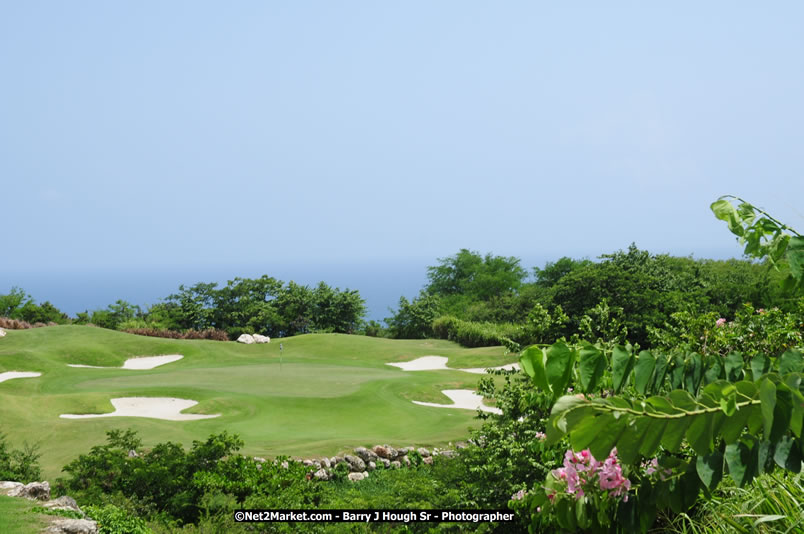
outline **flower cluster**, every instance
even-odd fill
[[[623,476],[621,467],[618,461],[616,449],[615,447],[606,459],[601,462],[596,460],[587,448],[577,454],[570,450],[566,452],[563,467],[553,471],[554,478],[567,483],[566,493],[575,495],[576,500],[582,498],[586,493],[598,489],[608,493],[608,497],[621,498],[624,502],[628,500],[628,493],[632,482]]]

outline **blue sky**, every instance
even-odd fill
[[[647,250],[700,257],[739,256],[739,247],[707,208],[722,193],[741,195],[798,229],[804,228],[804,81],[802,3],[708,2],[400,2],[0,1],[0,194],[5,231],[0,241],[0,292],[36,273],[181,273],[186,284],[201,280],[206,272],[232,276],[316,267],[324,280],[328,266],[411,265],[423,277],[425,266],[462,248],[520,257],[528,268],[563,255],[593,257],[636,243]]]

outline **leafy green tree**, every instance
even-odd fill
[[[385,320],[389,327],[392,337],[410,339],[424,338],[432,336],[432,323],[441,314],[439,297],[422,292],[419,296],[409,302],[404,296],[400,298],[398,310],[389,318]]]
[[[27,302],[31,302],[31,297],[25,293],[26,292],[17,286],[11,288],[10,292],[5,295],[0,295],[0,317],[6,317],[14,319],[17,319],[20,308]]]

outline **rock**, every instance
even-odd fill
[[[325,480],[323,481],[329,480],[330,476],[328,472],[324,469],[322,468],[315,472],[313,476],[317,479],[320,480]]]
[[[6,331],[4,329],[0,328],[0,337],[2,337],[6,336]]]
[[[371,459],[369,455],[370,450],[369,452],[365,447],[358,447],[354,449],[355,454],[359,457],[365,462],[367,462],[371,461]],[[373,455],[373,450],[372,453]]]
[[[261,463],[265,463],[267,460],[265,458],[259,457],[253,457],[253,460],[256,462]]]
[[[78,506],[76,501],[71,497],[67,496],[63,496],[53,500],[48,501],[42,505],[45,508],[57,510],[68,510],[78,512],[82,512]]]
[[[332,467],[332,463],[330,459],[325,457],[321,459],[320,463],[322,468],[330,469]]]
[[[8,495],[10,491],[23,486],[23,484],[19,482],[9,481],[0,481],[0,495]]]
[[[460,449],[459,450],[468,448],[469,445],[465,442],[457,442],[455,445],[456,449]]]
[[[401,468],[401,462],[396,460],[395,461],[391,461],[390,464],[392,468],[397,469]]]
[[[270,337],[257,334],[253,334],[252,337],[255,343],[261,344],[264,343],[270,343]]]
[[[97,534],[98,532],[97,522],[84,519],[57,519],[43,532],[53,534]]]
[[[411,447],[404,447],[400,449],[399,448],[398,454],[401,456],[406,455],[414,449]]]
[[[373,448],[373,452],[381,458],[386,458],[390,460],[396,459],[399,454],[397,450],[387,444],[382,446],[378,445]]]
[[[287,460],[283,461],[280,464],[282,468],[287,469],[289,468],[289,464]]]
[[[348,479],[353,482],[361,481],[365,478],[364,474],[360,472],[354,472],[348,474]]]
[[[385,458],[381,458],[378,460],[382,463],[385,468],[390,468],[391,462],[391,461]]]
[[[411,461],[409,457],[407,456],[402,456],[402,461],[405,465],[409,467],[411,465]]]
[[[433,457],[431,456],[427,456],[422,458],[423,463],[428,465],[432,465],[433,463]]]
[[[128,457],[131,458],[135,458],[139,456],[137,452],[134,450],[129,450],[128,453]]]
[[[376,468],[376,463],[373,461],[369,461],[367,467],[367,471],[374,471]]]
[[[440,456],[442,456],[448,458],[454,458],[458,455],[457,454],[454,450],[444,450],[440,452]]]
[[[353,472],[360,472],[365,471],[366,467],[365,462],[361,459],[355,456],[351,455],[345,455],[344,458],[347,463],[349,463],[350,467]]]
[[[363,474],[364,478],[368,478],[369,477],[369,473],[366,471],[365,471],[361,474]]]
[[[237,342],[243,343],[246,344],[254,344],[255,340],[253,336],[249,334],[242,334],[237,338]]]
[[[304,466],[309,467],[314,465],[312,460],[307,459],[302,462]]]
[[[34,500],[43,500],[45,501],[50,500],[50,487],[48,481],[36,482],[14,488],[7,493],[8,496],[17,497],[22,497]]]
[[[416,452],[421,456],[424,458],[432,456],[429,450],[423,447],[419,447]]]

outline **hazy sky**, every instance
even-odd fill
[[[340,265],[404,262],[427,265],[462,248],[521,257],[528,266],[564,255],[594,257],[635,243],[648,251],[721,258],[740,253],[724,224],[715,220],[707,206],[726,192],[746,197],[798,229],[804,228],[804,4],[797,2],[520,2],[174,1],[0,1],[0,203],[4,230],[0,239],[0,292],[17,283],[19,273],[213,270],[250,274],[279,265]]]

